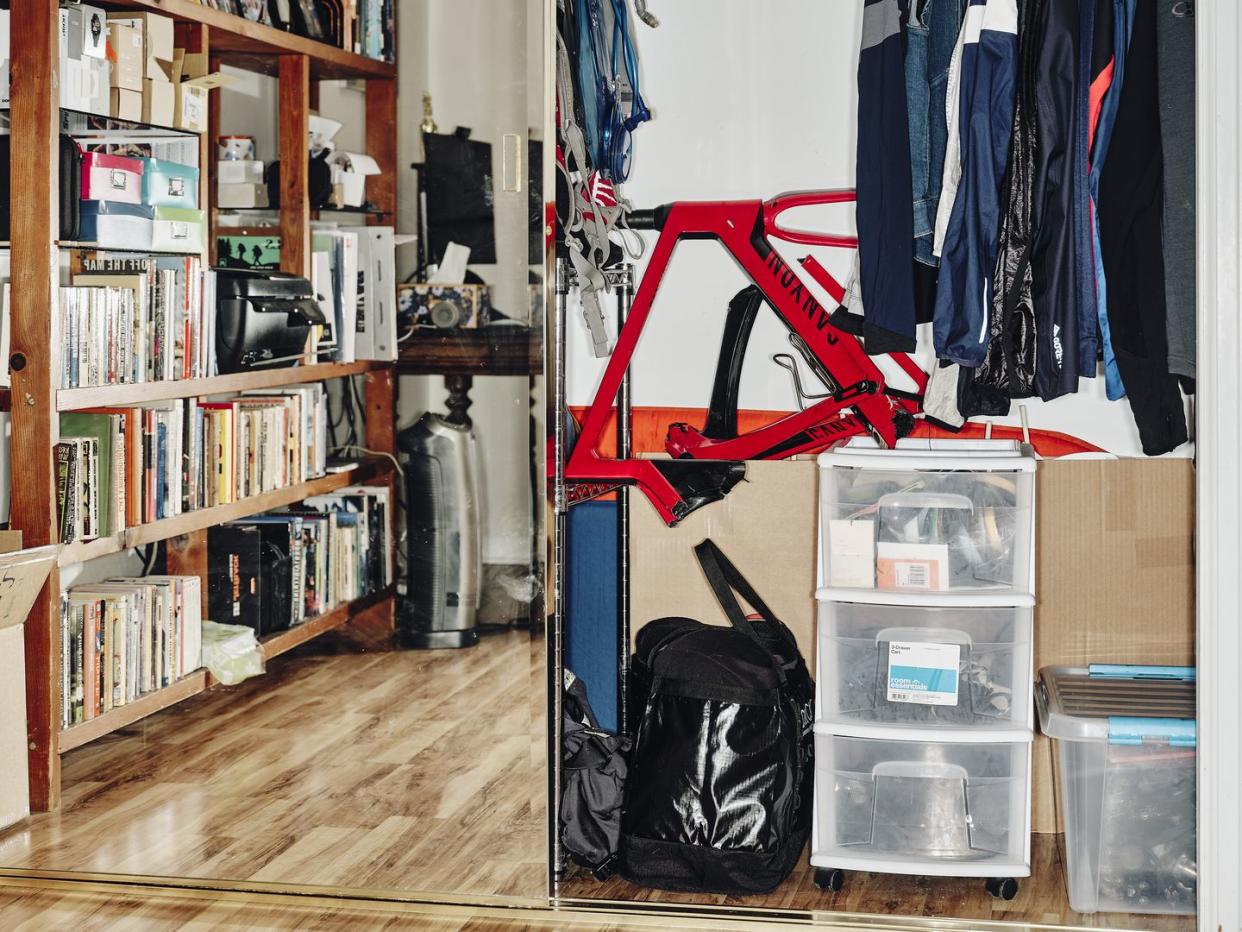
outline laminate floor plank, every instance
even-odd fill
[[[537,897],[544,894],[543,761],[544,712],[543,641],[521,630],[489,636],[470,650],[414,652],[393,649],[385,637],[343,628],[269,662],[266,674],[234,687],[217,687],[64,756],[65,803],[58,812],[39,814],[0,835],[0,862],[3,866],[386,888],[431,892]]]

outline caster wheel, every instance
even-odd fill
[[[843,887],[845,876],[843,871],[839,869],[815,869],[814,874],[814,882],[816,887],[823,890],[833,892],[840,891]]]
[[[997,898],[1008,901],[1014,899],[1018,892],[1019,886],[1018,881],[1014,878],[993,878],[986,881],[986,888],[988,893]]]

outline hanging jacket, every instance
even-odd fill
[[[1177,377],[1168,372],[1166,304],[1162,232],[1164,163],[1161,136],[1156,51],[1156,17],[1154,0],[1143,0],[1135,8],[1125,71],[1109,152],[1101,173],[1099,213],[1102,255],[1108,282],[1108,313],[1118,365],[1145,454],[1153,456],[1169,452],[1188,440],[1187,425]]]
[[[915,312],[912,263],[913,223],[912,188],[904,64],[901,41],[901,9],[897,0],[865,0],[858,70],[858,109],[856,186],[856,225],[858,229],[861,295],[864,308],[864,347],[869,354],[915,350]]]
[[[1096,13],[1093,37],[1093,75],[1089,94],[1092,117],[1090,144],[1089,193],[1093,210],[1092,225],[1093,265],[1095,276],[1096,313],[1108,400],[1119,400],[1125,393],[1113,348],[1107,306],[1107,281],[1102,258],[1099,234],[1099,182],[1102,165],[1106,159],[1124,74],[1124,64],[1129,41],[1129,24],[1134,0],[1096,0]]]
[[[1078,376],[1092,379],[1097,375],[1099,350],[1095,284],[1093,239],[1091,231],[1091,202],[1088,184],[1089,152],[1089,92],[1093,54],[1094,0],[1078,0],[1079,30],[1077,84],[1075,91],[1072,155],[1072,213],[1074,229],[1075,275],[1078,316]]]
[[[1079,322],[1075,238],[1074,166],[1079,17],[1077,0],[1048,0],[1036,67],[1036,122],[1038,135],[1033,188],[1032,300],[1036,318],[1036,351],[1035,392],[1046,401],[1077,390],[1079,371]]]
[[[1036,322],[1032,296],[1031,256],[1034,165],[1038,143],[1035,78],[1042,19],[1046,12],[1046,0],[1028,0],[1022,5],[1018,30],[1019,44],[1014,113],[998,247],[993,286],[991,328],[986,358],[973,376],[979,392],[986,387],[1013,399],[1033,395],[1036,360]]]
[[[1000,210],[1000,191],[1007,160],[1012,121],[1017,53],[1017,0],[972,0],[967,9],[961,63],[961,122],[962,176],[946,233],[937,288],[933,333],[936,355],[972,369],[982,363],[988,343],[992,276],[995,266]]]

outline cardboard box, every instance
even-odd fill
[[[728,625],[691,549],[706,537],[714,540],[786,626],[790,628],[807,663],[813,667],[815,655],[815,571],[818,468],[813,458],[797,460],[747,462],[747,481],[740,483],[721,501],[695,511],[674,528],[668,528],[640,492],[631,491],[631,630],[634,635],[648,622],[660,617],[681,615],[712,624]]]
[[[1192,665],[1195,661],[1194,471],[1190,460],[1041,460],[1037,472],[1037,605],[1035,619],[1035,667],[1103,662]],[[794,634],[807,661],[814,664],[815,606],[814,600],[817,470],[813,459],[747,463],[747,478],[722,501],[693,512],[678,528],[667,528],[640,492],[631,492],[632,631],[656,617],[679,614],[711,623],[725,623],[690,549],[706,536],[716,541]],[[1033,830],[1044,834],[1058,831],[1051,742],[1037,732],[1033,752]]]
[[[112,68],[107,56],[107,34],[105,13],[98,8],[86,4],[60,8],[59,16],[60,104],[63,108],[108,116],[109,110],[109,89]]]
[[[134,30],[141,36],[143,47],[143,76],[149,79],[166,81],[170,79],[175,50],[174,31],[174,21],[170,18],[154,13],[136,13],[121,12],[108,14],[108,24],[120,23]]]
[[[22,552],[19,532],[6,532],[0,542],[0,573],[7,583],[0,591],[0,829],[13,825],[30,815],[29,797],[24,646],[24,622],[56,559],[56,546]]]
[[[217,165],[217,181],[219,185],[230,184],[262,184],[264,180],[264,162],[256,160],[218,160]]]
[[[142,122],[143,110],[143,93],[125,89],[112,87],[110,93],[108,115],[119,119],[138,122]]]
[[[1112,460],[1052,460],[1040,462],[1037,474],[1037,603],[1035,617],[1035,669],[1057,665],[1083,666],[1095,662],[1195,665],[1194,466],[1190,459],[1116,459]],[[1053,757],[1051,740],[1036,734],[1033,770],[1033,829],[1038,833],[1060,831],[1053,795]]]
[[[110,21],[108,25],[110,59],[113,64],[111,71],[111,86],[142,93],[144,76],[144,56],[142,35],[140,31],[117,21]]]
[[[143,118],[143,108],[144,100],[143,93],[126,89],[113,87],[110,92],[110,99],[109,114],[118,119],[141,122]]]
[[[183,49],[175,49],[170,74],[171,81],[178,88],[175,98],[173,126],[187,131],[201,133],[207,131],[208,125],[207,103],[209,90],[233,83],[233,79],[218,72],[208,72],[208,57],[201,53],[188,53]]]
[[[238,183],[218,183],[216,207],[228,209],[260,209],[269,207],[268,187],[264,184]]]
[[[170,127],[174,125],[176,106],[175,106],[178,87],[163,79],[154,80],[145,78],[144,83],[142,114],[142,121],[149,124]]]

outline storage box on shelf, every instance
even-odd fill
[[[1097,665],[1087,669],[1049,667],[1041,670],[1036,694],[1041,730],[1055,741],[1057,805],[1064,818],[1065,842],[1064,865],[1071,909],[1081,913],[1109,912],[1195,915],[1197,902],[1195,677],[1193,668]]]
[[[858,441],[821,455],[819,558],[815,822],[811,858],[817,886],[840,890],[846,870],[988,878],[988,891],[1008,899],[1017,894],[1017,878],[1029,876],[1034,576],[1034,461],[1012,443],[901,442],[896,450],[883,450],[869,441]]]

